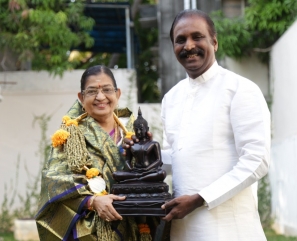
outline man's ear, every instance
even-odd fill
[[[78,93],[78,98],[83,105],[83,96],[81,92]]]
[[[214,51],[215,53],[218,49],[218,41],[215,35],[213,38]]]

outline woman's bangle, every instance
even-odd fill
[[[95,198],[96,198],[96,196],[92,196],[88,201],[88,210],[93,211],[94,211],[93,203]]]

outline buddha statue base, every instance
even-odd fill
[[[114,184],[112,187],[111,193],[120,196],[126,196],[126,199],[122,201],[114,201],[113,205],[116,210],[120,215],[125,216],[165,216],[170,210],[161,209],[161,207],[165,202],[170,201],[172,197],[170,193],[168,193],[169,188],[167,184],[163,182],[135,182],[131,183],[122,183]]]

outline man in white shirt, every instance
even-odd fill
[[[171,241],[262,241],[266,240],[260,221],[257,206],[256,185],[252,185],[268,173],[270,150],[270,114],[263,96],[260,90],[253,82],[223,68],[217,64],[215,56],[218,46],[214,24],[208,15],[198,10],[184,10],[176,16],[171,28],[170,35],[176,57],[189,76],[177,84],[164,96],[162,103],[162,118],[164,129],[164,142],[162,155],[163,163],[172,165],[172,174],[174,199],[161,207],[172,210],[163,220],[172,221],[171,232]]]

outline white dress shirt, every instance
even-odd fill
[[[257,209],[257,199],[253,193],[251,185],[264,176],[268,172],[270,152],[270,114],[265,100],[259,88],[253,82],[223,68],[215,62],[205,73],[195,79],[187,78],[181,81],[164,96],[162,103],[162,120],[164,128],[164,139],[162,157],[164,164],[172,164],[172,175],[174,196],[200,194],[208,204],[208,208],[202,207],[198,208],[181,220],[172,221],[171,241],[177,240],[190,241],[194,240],[205,241],[252,241],[262,241],[266,239],[261,226]]]

